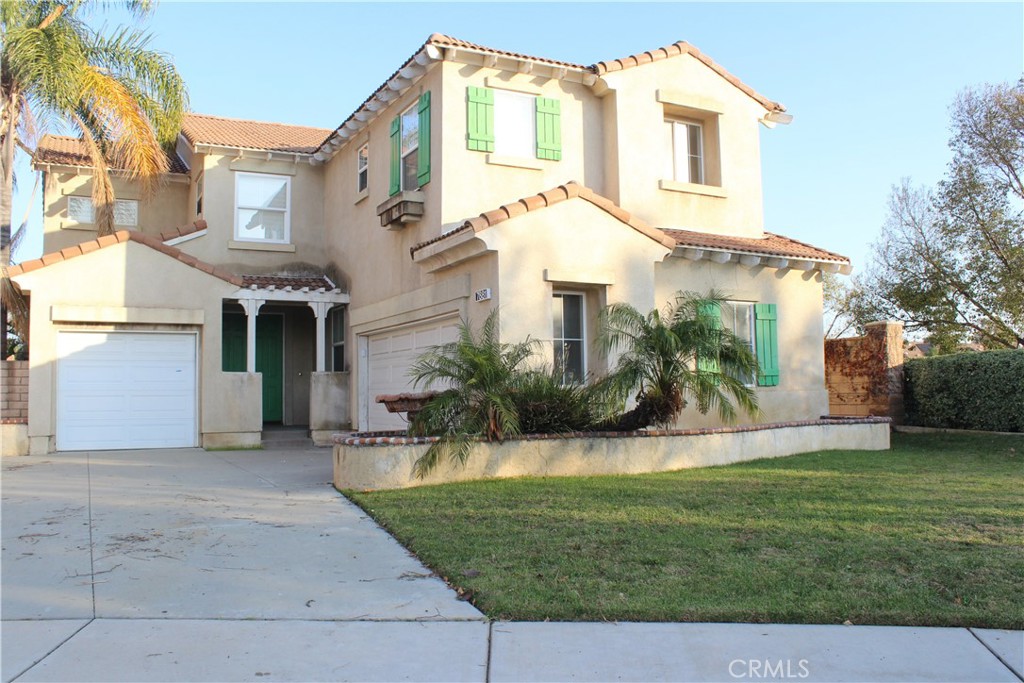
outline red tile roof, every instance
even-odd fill
[[[202,261],[176,248],[163,244],[159,239],[133,231],[123,230],[96,239],[87,241],[60,251],[44,255],[39,259],[31,260],[8,268],[9,275],[13,277],[40,269],[53,264],[61,262],[116,244],[131,241],[142,244],[201,271],[240,287],[244,285],[242,277]]]
[[[593,67],[567,62],[502,50],[480,45],[439,33],[434,33],[429,37],[424,45],[430,44],[440,47],[462,48],[478,52],[482,52],[498,56],[503,56],[523,60],[527,60],[575,70],[593,70]]]
[[[182,134],[192,145],[203,144],[291,153],[312,154],[333,131],[329,129],[237,119],[190,113],[186,115],[182,128]]]
[[[307,287],[312,290],[325,289],[330,292],[336,289],[336,285],[324,275],[309,275],[299,276],[277,275],[242,275],[243,287],[256,287],[260,289],[266,289],[272,287],[276,289],[284,289],[288,287],[294,290],[300,290]]]
[[[663,232],[674,240],[679,246],[736,252],[742,252],[759,255],[844,263],[850,263],[849,258],[787,237],[771,233],[764,233],[764,238],[750,238],[718,235],[684,230],[664,229]]]
[[[573,181],[544,192],[524,198],[467,220],[459,227],[443,235],[413,246],[409,251],[413,255],[422,248],[467,231],[479,232],[507,220],[529,212],[543,209],[573,198],[580,198],[591,203],[637,231],[669,248],[675,248],[675,241],[668,237],[661,231],[649,225],[589,188]]]
[[[706,65],[739,89],[770,111],[786,111],[784,106],[761,95],[745,84],[694,46],[684,41],[678,41],[672,45],[618,59],[600,62],[590,67],[593,72],[600,76],[609,73],[624,70],[645,64],[684,54],[689,54]]]
[[[159,239],[163,242],[169,241],[192,234],[206,230],[208,227],[206,220],[200,218],[195,220],[191,225],[180,228],[176,228],[160,233]]]
[[[35,163],[85,167],[92,167],[92,161],[86,144],[78,138],[46,134],[40,140],[33,158]],[[190,171],[183,161],[174,153],[169,153],[168,158],[170,173],[181,174],[186,174]]]
[[[689,54],[702,62],[771,111],[786,111],[784,106],[759,94],[690,44],[680,41],[672,45],[621,59],[600,62],[594,65],[588,66],[491,48],[435,32],[393,73],[361,103],[351,115],[317,145],[316,151],[329,141],[334,132],[341,131],[379,92],[384,91],[392,80],[399,76],[401,71],[412,65],[417,55],[426,47],[463,49],[503,57],[525,60],[562,68],[591,73],[598,76],[682,54]]]
[[[619,207],[610,200],[575,182],[571,181],[562,186],[521,199],[467,220],[455,230],[413,246],[410,250],[412,256],[425,247],[470,231],[476,233],[520,215],[545,208],[573,198],[581,198],[593,204],[634,229],[670,248],[684,247],[796,259],[831,262],[846,264],[851,263],[847,257],[783,236],[766,232],[762,238],[739,237],[673,229],[660,229],[653,227]]]

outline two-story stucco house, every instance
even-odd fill
[[[451,338],[461,318],[476,324],[497,307],[503,340],[544,339],[551,363],[574,378],[603,372],[605,362],[593,349],[597,312],[608,303],[627,302],[642,310],[663,306],[679,290],[721,290],[733,303],[723,309],[723,323],[751,341],[763,368],[755,382],[767,421],[810,420],[828,412],[823,368],[821,272],[849,271],[845,257],[764,231],[759,150],[759,129],[790,121],[782,106],[758,94],[686,42],[589,67],[497,50],[434,34],[335,130],[188,115],[167,180],[157,197],[142,202],[130,180],[116,179],[118,234],[97,239],[91,223],[90,174],[77,140],[49,137],[41,143],[34,164],[45,172],[44,256],[11,271],[31,302],[31,351],[28,434],[31,451],[147,447],[256,445],[266,424],[307,425],[318,442],[339,429],[400,430],[405,422],[375,402],[375,396],[410,390],[406,369],[423,348]],[[715,420],[687,412],[687,424],[710,425]]]

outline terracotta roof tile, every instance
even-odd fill
[[[35,163],[85,167],[91,167],[92,163],[87,147],[84,142],[77,138],[65,136],[49,135],[43,136],[40,140],[33,158]],[[190,171],[183,161],[176,154],[170,153],[168,158],[170,173],[181,174],[186,174]]]
[[[242,277],[222,271],[183,252],[177,248],[166,245],[156,238],[133,231],[124,230],[81,243],[78,251],[68,249],[43,255],[40,259],[31,260],[8,268],[9,275],[13,277],[23,274],[122,242],[134,241],[149,247],[183,263],[204,271],[239,287],[243,285]]]
[[[409,249],[412,255],[424,247],[444,240],[454,235],[470,231],[479,232],[511,218],[519,216],[531,211],[537,211],[573,198],[583,199],[598,207],[639,232],[669,248],[675,248],[675,241],[667,236],[661,231],[632,216],[606,198],[595,193],[590,189],[573,181],[563,185],[502,206],[465,221],[461,226],[445,234],[418,244]]]
[[[322,144],[333,131],[329,129],[228,118],[193,113],[186,115],[182,128],[182,135],[193,145],[202,144],[292,153],[311,154]]]
[[[764,238],[750,238],[718,235],[684,230],[664,229],[664,233],[675,240],[679,246],[744,252],[759,255],[848,263],[851,261],[847,257],[783,236],[771,233],[764,233]]]
[[[480,45],[442,34],[435,33],[428,38],[425,44],[430,44],[440,47],[451,47],[468,49],[498,56],[504,56],[578,70],[586,70],[590,68],[583,65],[513,52],[506,51]]]
[[[619,71],[655,61],[682,54],[689,54],[706,65],[739,89],[770,111],[785,111],[785,107],[781,103],[775,102],[758,93],[694,46],[684,41],[679,41],[674,44],[660,49],[646,52],[624,58],[600,62],[588,68],[599,76],[612,72]]]
[[[205,220],[200,218],[195,220],[191,225],[179,228],[174,228],[168,231],[161,232],[159,237],[162,242],[170,241],[175,239],[206,230],[209,226]]]
[[[242,275],[243,286],[248,287],[256,286],[257,288],[264,289],[272,287],[276,289],[283,289],[290,287],[294,290],[300,290],[304,288],[315,290],[323,288],[330,292],[338,287],[325,275]]]

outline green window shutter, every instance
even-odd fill
[[[418,110],[419,117],[418,126],[418,159],[417,174],[418,184],[420,188],[430,182],[431,165],[430,160],[431,155],[430,142],[430,91],[426,91],[420,96]]]
[[[493,89],[470,86],[467,89],[467,148],[473,151],[494,152],[494,94]]]
[[[757,360],[759,364],[758,386],[777,386],[779,382],[778,336],[777,329],[777,315],[776,304],[755,304],[755,336]]]
[[[393,196],[399,192],[401,188],[401,144],[400,133],[401,127],[399,115],[392,120],[390,132],[390,175],[389,196]]]
[[[536,155],[538,159],[542,159],[560,161],[562,153],[560,127],[560,103],[559,99],[537,97],[536,102]]]
[[[722,328],[721,311],[720,305],[716,302],[707,302],[699,305],[697,313],[699,318],[710,318],[710,322],[713,328],[720,330]],[[697,359],[697,367],[699,372],[715,373],[716,375],[720,370],[717,358],[699,357]]]

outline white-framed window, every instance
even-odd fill
[[[756,353],[755,342],[755,317],[754,302],[727,301],[721,305],[721,312],[723,328],[732,332],[738,337],[746,342],[750,349],[751,353]],[[742,377],[745,385],[755,386],[755,376]]]
[[[92,199],[88,197],[68,196],[68,219],[78,223],[89,224],[95,223],[95,213]],[[114,204],[114,226],[133,228],[138,227],[138,200],[115,199]]]
[[[570,292],[554,292],[552,304],[553,314],[553,329],[554,365],[556,373],[561,375],[563,383],[584,381],[586,373],[585,306],[583,293]]]
[[[674,180],[680,182],[699,184],[705,184],[703,132],[702,124],[692,121],[668,118],[665,123],[672,153],[669,177]]]
[[[290,239],[290,177],[266,174],[237,172],[236,180],[235,239],[242,241],[255,241],[277,243],[288,243]]]
[[[345,331],[344,327],[345,315],[345,307],[334,308],[330,313],[331,357],[331,367],[333,372],[343,372],[345,369]]]
[[[419,189],[418,170],[419,130],[419,120],[418,107],[414,104],[401,114],[400,123],[401,191],[410,191]]]
[[[506,90],[494,89],[494,151],[497,155],[522,158],[534,158],[536,151],[536,96]]]
[[[356,161],[357,193],[361,193],[367,190],[368,186],[368,144],[363,144],[357,152]]]

